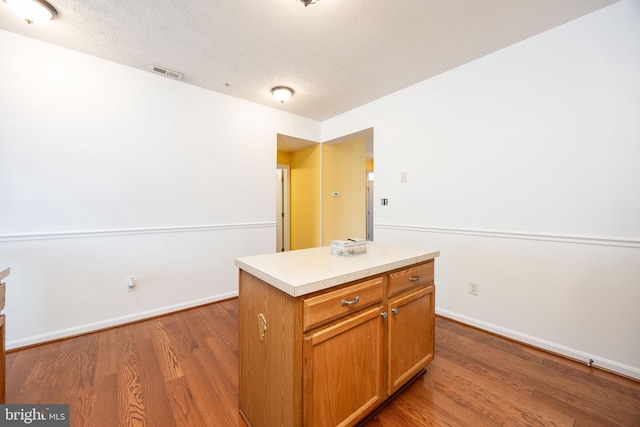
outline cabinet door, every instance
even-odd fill
[[[389,299],[388,306],[389,310],[388,327],[388,395],[392,394],[427,365],[434,357],[435,310],[434,285]]]
[[[304,338],[303,397],[303,410],[304,426],[353,426],[386,398],[383,381],[384,320],[381,315],[382,305],[353,314],[337,323],[307,334]]]

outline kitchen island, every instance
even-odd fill
[[[422,372],[434,356],[434,319],[435,301],[434,264],[439,252],[422,249],[371,242],[367,242],[367,253],[344,258],[331,255],[331,247],[324,247],[238,258],[234,264],[239,267],[239,390],[240,412],[251,427],[317,426],[349,426],[357,424],[411,380]]]

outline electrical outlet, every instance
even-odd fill
[[[400,179],[401,183],[406,183],[407,181],[407,174],[406,172],[402,172],[400,175]]]
[[[132,292],[136,291],[137,282],[135,277],[129,277],[126,282],[128,292]]]
[[[476,296],[478,296],[479,292],[479,285],[480,284],[471,282],[470,284],[469,282],[469,294]]]

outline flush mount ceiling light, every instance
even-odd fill
[[[55,8],[44,0],[4,0],[7,5],[19,16],[24,19],[28,23],[41,23],[49,21],[57,16],[57,12]]]
[[[315,3],[320,0],[296,0],[301,3],[306,7],[310,4],[315,4]]]
[[[284,86],[279,86],[272,88],[271,91],[273,95],[276,99],[282,103],[290,99],[294,92],[291,88]]]

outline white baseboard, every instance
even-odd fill
[[[448,318],[539,348],[577,360],[582,361],[586,364],[589,360],[593,360],[593,366],[599,367],[636,379],[640,380],[640,369],[603,358],[545,340],[452,312],[447,310],[436,308],[436,314]],[[7,342],[6,349],[11,350],[92,332],[173,312],[232,298],[239,296],[236,291],[164,307],[156,309],[69,328]]]
[[[590,359],[593,360],[592,365],[598,367],[632,378],[640,380],[640,369],[586,353],[582,351],[571,348],[505,328],[446,310],[436,308],[436,314],[448,318],[515,340],[545,350],[577,360],[582,361],[587,364]]]
[[[184,302],[182,303],[119,317],[60,330],[6,342],[6,349],[11,350],[74,336],[89,333],[108,328],[149,318],[219,301],[239,296],[238,292],[234,291],[205,298]]]

